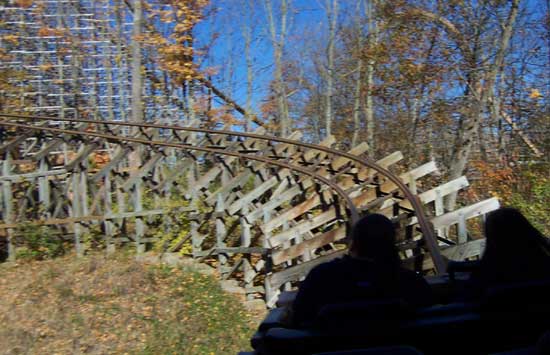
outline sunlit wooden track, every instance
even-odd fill
[[[17,227],[23,222],[49,225],[74,242],[77,255],[87,252],[84,240],[93,228],[101,230],[106,251],[113,252],[117,246],[133,243],[140,254],[162,237],[149,231],[159,229],[159,217],[166,231],[173,227],[170,221],[175,211],[190,220],[188,234],[165,248],[165,252],[176,252],[190,242],[192,257],[216,265],[221,279],[232,280],[251,299],[261,296],[271,307],[282,289],[290,287],[314,266],[344,253],[346,231],[360,213],[371,212],[382,213],[393,219],[399,228],[399,249],[406,264],[421,269],[444,273],[446,258],[458,260],[479,255],[484,241],[468,232],[469,221],[498,207],[497,199],[490,199],[452,211],[444,211],[444,197],[469,185],[464,177],[430,188],[420,180],[437,171],[436,163],[430,162],[399,174],[389,170],[403,158],[398,151],[375,162],[365,158],[366,144],[360,144],[346,153],[333,149],[334,137],[328,137],[318,145],[300,142],[300,132],[295,132],[285,139],[266,135],[262,127],[251,133],[200,128],[196,122],[183,127],[156,124],[57,118],[14,114],[0,114],[0,155],[2,159],[1,216],[4,224],[0,225],[11,258],[15,257]],[[172,206],[176,199],[186,206]]]

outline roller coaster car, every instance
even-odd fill
[[[314,354],[416,354],[488,354],[506,351],[506,354],[530,354],[529,350],[509,351],[533,346],[545,331],[550,330],[550,279],[538,281],[504,285],[488,289],[479,302],[442,304],[417,310],[409,310],[399,299],[380,300],[328,305],[321,310],[312,326],[306,329],[294,329],[283,325],[284,311],[281,307],[272,310],[259,328],[251,342],[256,354],[278,354],[291,355]]]

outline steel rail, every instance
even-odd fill
[[[255,160],[269,165],[273,165],[295,171],[301,173],[319,181],[333,189],[336,193],[342,197],[348,206],[351,215],[351,219],[353,223],[357,221],[359,217],[357,209],[350,198],[344,190],[335,183],[328,179],[320,175],[305,168],[259,156],[253,156],[232,151],[228,151],[205,147],[198,147],[188,144],[166,142],[130,137],[124,137],[95,132],[81,131],[72,130],[49,127],[39,127],[10,122],[0,121],[0,125],[18,128],[40,131],[46,131],[69,135],[95,137],[113,141],[135,143],[152,146],[158,146],[199,151],[210,153],[232,156],[243,159]]]
[[[417,196],[413,194],[402,180],[390,171],[367,159],[345,152],[310,143],[301,142],[290,139],[266,135],[243,132],[238,132],[226,130],[218,130],[147,123],[142,123],[111,121],[102,121],[81,119],[61,118],[57,118],[45,116],[33,116],[18,114],[10,114],[0,113],[0,117],[4,117],[28,120],[43,120],[67,122],[87,123],[98,125],[114,125],[145,128],[151,128],[212,134],[216,134],[249,138],[283,143],[324,152],[348,159],[368,168],[376,171],[387,178],[397,186],[402,192],[405,198],[409,200],[416,214],[417,219],[428,249],[431,255],[437,272],[441,273],[445,272],[446,266],[446,262],[440,252],[432,227],[425,214],[421,202]],[[219,153],[222,151],[215,150]]]

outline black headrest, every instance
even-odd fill
[[[452,282],[454,281],[456,273],[470,273],[479,268],[480,262],[479,260],[473,261],[454,261],[450,260],[447,266],[447,272]]]
[[[547,305],[550,309],[550,279],[544,279],[518,283],[504,284],[494,285],[486,290],[481,302],[481,306],[482,310],[527,308],[531,306]]]
[[[334,304],[330,304],[323,307],[318,314],[316,323],[321,325],[324,324],[329,324],[333,322],[366,321],[375,320],[395,320],[406,319],[414,313],[412,309],[401,299],[395,299],[390,299],[376,300],[372,300]]]
[[[356,350],[343,351],[331,352],[320,353],[314,355],[423,355],[420,351],[412,347],[408,346],[390,346],[386,347],[379,347],[366,349]]]

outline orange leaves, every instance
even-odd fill
[[[208,5],[209,1],[203,0],[175,0],[170,2],[171,9],[155,9],[151,10],[151,17],[155,17],[162,23],[168,23],[175,22],[172,31],[169,35],[152,34],[150,33],[139,39],[145,43],[154,47],[158,50],[159,56],[158,61],[161,67],[169,72],[176,82],[180,82],[189,81],[200,76],[200,74],[194,62],[194,57],[197,53],[192,46],[194,41],[192,31],[196,24],[202,20],[203,16],[202,12],[204,7]]]
[[[538,89],[534,88],[532,88],[530,92],[529,97],[532,99],[538,99],[542,97],[544,97],[543,96]]]
[[[8,34],[3,36],[2,37],[2,41],[9,43],[13,45],[17,45],[19,42],[19,36],[10,34]]]
[[[110,158],[107,152],[95,152],[91,157],[92,160],[94,164],[97,168],[101,168],[107,164],[110,160]]]
[[[53,69],[53,65],[50,63],[45,63],[40,65],[39,64],[39,68],[40,70],[46,72],[44,71],[48,71],[52,69]]]
[[[480,176],[476,179],[469,192],[475,198],[484,196],[481,195],[488,193],[493,197],[497,197],[505,201],[509,199],[513,191],[513,185],[517,183],[517,178],[512,168],[505,166],[497,166],[482,160],[471,161],[470,165],[476,172]]]
[[[16,0],[15,3],[16,6],[24,8],[28,8],[32,6],[34,2],[33,0]]]
[[[61,29],[58,29],[46,27],[41,27],[38,31],[38,36],[43,37],[63,36],[65,31]]]

